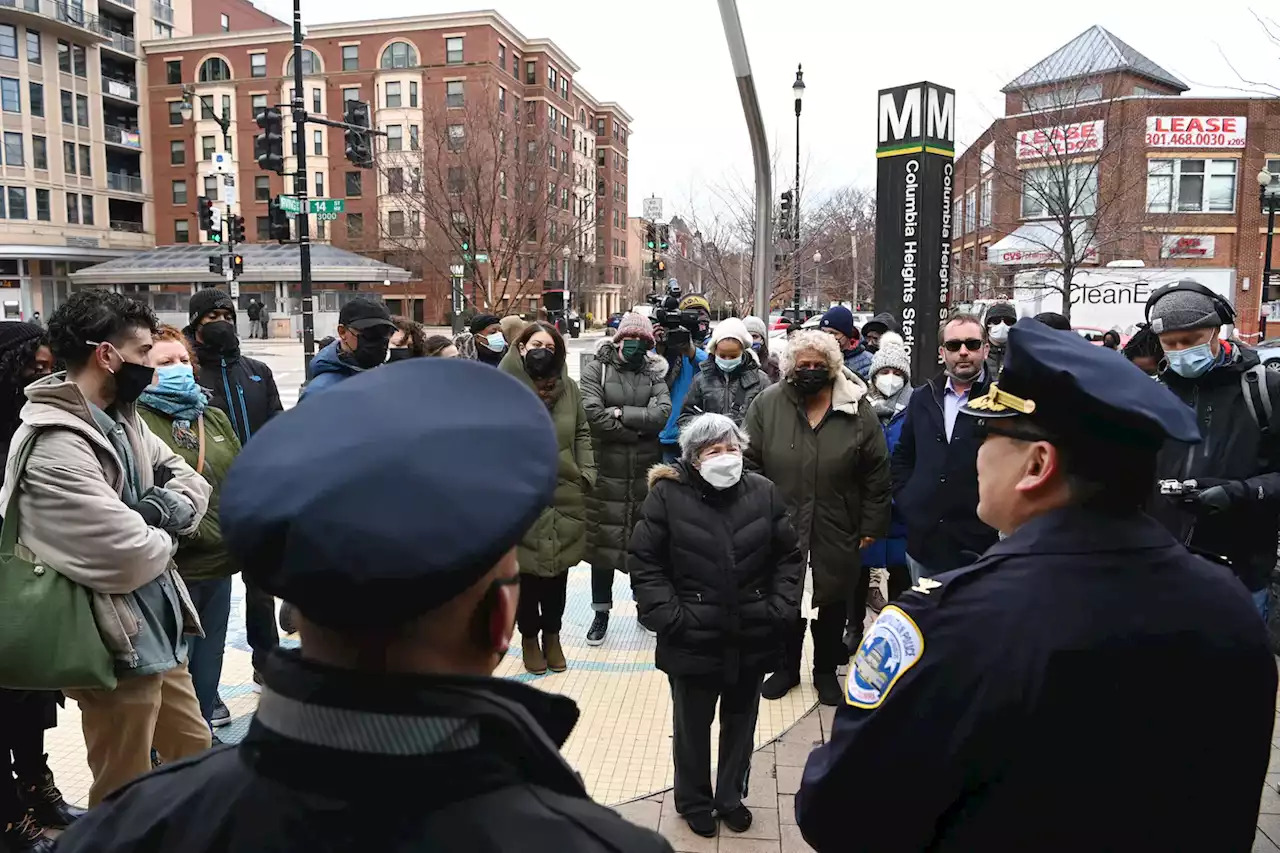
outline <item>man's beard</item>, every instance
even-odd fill
[[[949,378],[957,382],[972,382],[981,374],[981,364],[976,362],[972,362],[967,365],[959,365],[953,366],[949,364],[945,366],[945,372]],[[973,371],[965,375],[958,373],[957,367]]]

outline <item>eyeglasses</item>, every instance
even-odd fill
[[[987,323],[988,327],[995,325],[1002,324],[1012,326],[1016,324],[1017,319],[1012,317],[998,317],[988,320]]]
[[[979,339],[968,339],[962,340],[957,339],[945,341],[943,345],[948,352],[955,353],[959,352],[962,347],[971,352],[976,352],[980,350],[983,345],[983,341]]]

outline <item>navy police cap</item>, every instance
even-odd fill
[[[308,619],[331,628],[350,630],[393,627],[443,605],[480,580],[521,537],[551,501],[557,480],[558,446],[546,407],[532,391],[510,376],[471,360],[422,358],[389,364],[350,378],[271,420],[247,443],[230,470],[221,491],[220,520],[225,541],[248,577],[269,593],[296,605]]]
[[[961,412],[984,420],[991,431],[1004,432],[1011,429],[1027,435],[1089,444],[1157,448],[1167,439],[1190,443],[1200,442],[1201,436],[1193,412],[1162,384],[1157,383],[1117,352],[1091,344],[1076,333],[1055,330],[1032,318],[1023,318],[1010,330],[1003,367],[998,383],[993,383],[986,394],[969,402]],[[1005,427],[1000,421],[1016,417]]]

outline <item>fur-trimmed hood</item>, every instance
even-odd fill
[[[675,465],[665,463],[661,463],[651,467],[648,472],[647,479],[648,487],[651,491],[660,480],[671,480],[677,482],[683,482],[683,473],[680,468]]]
[[[832,409],[851,415],[856,415],[859,401],[866,396],[869,390],[867,384],[855,373],[846,366],[841,374],[837,375],[833,384],[832,401]]]
[[[596,345],[595,354],[596,360],[618,368],[623,364],[616,346],[616,339],[605,337]],[[655,380],[665,380],[669,366],[667,360],[651,350],[646,355],[645,372]]]

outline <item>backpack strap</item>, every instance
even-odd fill
[[[1255,365],[1243,374],[1241,379],[1243,396],[1251,417],[1257,424],[1263,437],[1269,435],[1272,418],[1273,408],[1267,381],[1267,368],[1263,365]]]
[[[3,517],[3,526],[0,530],[0,556],[11,557],[17,544],[19,525],[18,500],[21,483],[21,479],[40,430],[33,430],[23,441],[15,457],[12,473],[11,492]]]

